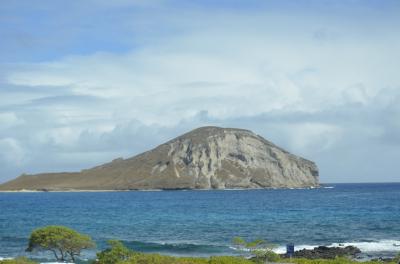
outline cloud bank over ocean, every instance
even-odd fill
[[[48,171],[79,170],[119,157],[128,157],[151,148],[198,126],[212,125],[250,129],[290,151],[316,161],[320,168],[322,182],[398,181],[396,161],[400,154],[400,35],[396,34],[400,25],[398,14],[400,7],[397,1],[268,1],[238,1],[232,2],[216,1],[93,1],[42,2],[39,6],[20,1],[8,1],[0,7],[0,58],[0,183],[21,174]]]

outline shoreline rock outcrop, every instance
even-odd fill
[[[296,251],[295,250],[294,257],[296,258],[317,259],[334,259],[337,257],[346,257],[344,256],[356,258],[355,257],[359,254],[362,252],[359,248],[353,246],[341,247],[334,247],[318,246],[320,247],[316,247],[313,249],[304,249]]]

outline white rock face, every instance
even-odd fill
[[[204,127],[191,132],[167,143],[169,149],[167,155],[170,162],[167,166],[173,166],[176,178],[187,175],[194,179],[194,184],[191,188],[215,189],[234,188],[249,188],[318,186],[318,169],[314,163],[291,154],[278,147],[250,131],[237,129],[227,129],[212,127]],[[166,163],[155,165],[152,170],[152,174],[162,174],[167,167]]]
[[[0,186],[0,190],[71,190],[118,190],[141,189],[208,189],[261,188],[283,188],[314,187],[319,185],[318,169],[314,162],[299,157],[289,153],[250,131],[241,129],[210,127],[202,127],[176,138],[149,151],[128,159],[116,159],[109,163],[75,173],[52,173],[33,175],[24,175]]]

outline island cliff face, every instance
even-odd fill
[[[0,190],[93,190],[125,190],[148,189],[223,189],[246,188],[283,188],[314,187],[319,185],[318,169],[314,162],[302,158],[289,153],[263,138],[247,130],[239,129],[212,127],[202,127],[176,138],[153,149],[128,159],[117,159],[109,163],[75,173],[50,173],[34,175],[24,175],[4,184],[0,185]]]

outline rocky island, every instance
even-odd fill
[[[290,153],[250,131],[242,129],[211,127],[201,127],[167,142],[151,150],[127,159],[120,158],[99,166],[77,172],[47,173],[32,175],[23,175],[15,179],[0,185],[0,190],[5,191],[33,190],[50,191],[89,190],[118,190],[179,189],[224,189],[247,188],[286,188],[315,187],[319,185],[318,169],[315,163]]]

